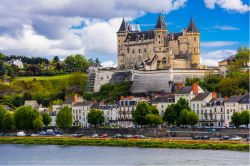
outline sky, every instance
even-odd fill
[[[165,18],[169,32],[179,32],[186,28],[191,18],[193,18],[200,32],[201,40],[201,63],[207,65],[217,65],[217,62],[236,53],[238,47],[249,47],[249,0],[90,0],[22,0],[0,0],[0,52],[9,55],[23,55],[31,57],[36,56],[45,57],[50,59],[55,56],[59,56],[61,60],[70,55],[76,54],[80,54],[84,55],[88,58],[98,58],[103,62],[104,66],[112,66],[117,64],[117,52],[116,35],[123,17],[132,23],[138,23],[142,30],[146,30],[153,29],[160,12],[164,11]]]

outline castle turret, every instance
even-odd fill
[[[124,18],[123,19],[119,29],[117,33],[117,40],[118,56],[118,66],[123,66],[124,64],[125,48],[124,42],[126,38],[128,32],[128,28],[129,28]]]
[[[191,19],[189,24],[186,30],[187,39],[188,39],[190,46],[189,44],[189,48],[191,51],[191,58],[190,56],[191,62],[191,67],[194,68],[199,68],[200,66],[200,34],[195,24],[193,19]]]

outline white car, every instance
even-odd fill
[[[242,140],[242,137],[236,136],[229,139],[230,140],[238,141]]]
[[[17,136],[26,136],[26,133],[22,131],[18,132],[17,131]]]

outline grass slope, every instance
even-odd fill
[[[42,144],[65,145],[71,145],[94,146],[110,146],[131,147],[154,148],[167,148],[190,149],[198,149],[221,150],[245,151],[248,152],[250,146],[247,142],[227,141],[223,141],[201,140],[182,140],[160,139],[109,139],[111,138],[103,139],[81,138],[64,137],[60,138],[56,137],[0,137],[0,144]]]

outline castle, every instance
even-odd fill
[[[119,29],[117,33],[118,57],[118,64],[119,68],[127,69],[150,70],[177,69],[200,69],[200,34],[192,18],[188,26],[188,27],[181,32],[175,33],[169,33],[166,24],[163,13],[159,15],[159,16],[154,30],[140,31],[139,28],[132,30],[131,26],[123,19]]]

